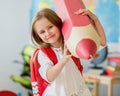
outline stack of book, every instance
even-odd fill
[[[108,63],[105,69],[105,73],[109,76],[113,77],[114,76],[120,76],[120,57],[108,57]]]

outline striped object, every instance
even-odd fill
[[[108,63],[105,69],[105,71],[107,75],[112,77],[115,76],[120,76],[120,57],[108,57]]]
[[[32,82],[32,89],[34,96],[39,96],[38,83],[36,82]]]

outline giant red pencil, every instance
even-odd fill
[[[100,43],[100,39],[90,20],[87,15],[75,14],[75,12],[81,8],[85,8],[84,4],[83,4],[82,0],[54,0],[54,4],[56,9],[57,14],[61,17],[64,23],[63,22],[63,26],[62,30],[65,41],[66,44],[69,50],[72,54],[73,55],[80,58],[86,59],[90,59],[90,55],[94,55],[97,51],[97,50],[99,47]]]

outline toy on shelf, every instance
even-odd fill
[[[90,69],[94,69],[92,70],[96,69],[100,70],[104,70],[105,69],[101,66],[98,65],[102,64],[106,59],[107,61],[108,53],[108,46],[106,46],[104,47],[100,50],[96,53],[98,53],[98,57],[91,60],[90,59],[90,63],[94,66],[90,67]]]

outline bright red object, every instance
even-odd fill
[[[0,91],[0,96],[16,96],[18,95],[14,92],[7,90],[2,90],[4,91]]]
[[[59,16],[63,21],[62,31],[67,48],[68,48],[72,55],[78,58],[89,59],[94,56],[99,48],[100,44],[100,39],[98,34],[93,26],[93,25],[90,20],[90,19],[87,15],[77,14],[74,13],[80,9],[84,9],[85,7],[82,1],[83,0],[54,0],[54,4],[56,9],[56,11]]]

